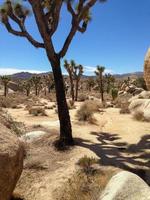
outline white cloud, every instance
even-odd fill
[[[43,73],[46,71],[32,70],[24,69],[10,68],[0,68],[0,75],[11,75],[17,73],[24,72],[35,73],[40,74],[38,73]]]

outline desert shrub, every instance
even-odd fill
[[[113,100],[115,100],[118,96],[118,89],[114,88],[112,88],[111,91],[111,95]]]
[[[79,103],[80,102],[84,101],[88,99],[88,96],[85,94],[79,94],[78,99]]]
[[[44,109],[48,109],[52,110],[54,108],[53,104],[52,106],[46,106],[48,105],[44,106]]]
[[[88,100],[84,102],[81,106],[79,110],[78,110],[76,115],[78,120],[81,121],[86,121],[90,123],[95,123],[96,121],[96,120],[93,115],[94,115],[95,112],[99,112],[100,108],[104,107],[102,106],[104,105],[100,103],[102,102],[96,100],[92,101],[93,100]]]
[[[0,107],[5,108],[10,108],[17,107],[17,105],[14,101],[14,100],[9,97],[0,97]]]
[[[57,197],[56,195],[56,200],[95,200],[99,199],[100,196],[107,184],[110,179],[114,173],[112,170],[107,171],[103,171],[99,169],[96,171],[98,172],[91,175],[88,175],[83,172],[79,171],[76,172],[64,185],[64,187],[58,188]]]
[[[72,110],[70,109],[75,109],[75,107],[76,109],[75,104],[73,100],[69,100],[67,101],[68,109]]]
[[[85,157],[80,158],[78,162],[77,163],[81,168],[82,171],[87,174],[93,174],[95,170],[93,166],[93,165],[98,163],[98,160],[96,158],[84,156]]]
[[[15,134],[19,136],[25,133],[25,126],[22,122],[18,122],[13,119],[7,112],[1,111],[0,114],[0,119],[1,123],[2,123]]]
[[[130,113],[129,106],[129,102],[125,102],[121,104],[120,114],[129,114]]]
[[[29,114],[33,115],[34,116],[47,116],[47,115],[44,108],[40,107],[31,107],[29,110]]]
[[[137,87],[142,88],[145,90],[147,90],[146,84],[144,78],[142,77],[138,77],[135,82],[135,83]]]
[[[78,120],[81,121],[87,121],[91,123],[93,123],[95,121],[93,115],[95,111],[94,107],[93,109],[93,104],[90,104],[90,103],[86,101],[86,102],[82,104],[79,110],[78,110],[76,115]]]
[[[130,111],[128,107],[124,107],[120,109],[120,114],[130,114]]]
[[[140,110],[137,110],[133,112],[133,115],[134,119],[138,120],[139,121],[144,121],[144,112]]]

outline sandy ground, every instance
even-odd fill
[[[15,191],[22,194],[26,200],[54,200],[53,195],[58,189],[76,169],[76,161],[85,155],[99,157],[102,167],[116,167],[122,169],[129,170],[136,173],[146,180],[150,185],[150,123],[144,122],[139,122],[134,120],[131,115],[127,114],[123,115],[119,114],[119,109],[115,108],[108,108],[102,113],[95,114],[95,118],[97,119],[97,125],[92,125],[85,123],[78,122],[75,117],[76,109],[70,111],[73,130],[73,135],[77,142],[77,146],[67,153],[54,152],[52,145],[53,138],[55,134],[59,129],[59,124],[57,114],[55,113],[55,109],[51,110],[46,110],[48,116],[42,117],[34,117],[28,114],[28,111],[21,109],[8,109],[8,112],[18,121],[24,122],[27,127],[30,126],[40,125],[47,130],[47,135],[45,135],[46,143],[42,138],[29,145],[28,150],[29,156],[28,160],[25,160],[25,168],[21,178]],[[39,165],[44,170],[35,168],[34,169],[34,164]],[[77,110],[81,103],[77,103]],[[41,160],[38,164],[36,159]],[[36,163],[30,163],[32,161]]]

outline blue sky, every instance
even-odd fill
[[[85,65],[85,74],[92,74],[95,69],[96,65],[102,65],[106,67],[107,71],[111,71],[114,73],[122,73],[138,71],[142,71],[145,53],[150,45],[150,0],[108,0],[108,2],[104,4],[97,4],[92,10],[92,14],[93,18],[88,27],[87,32],[83,34],[77,33],[71,45],[65,58],[69,60],[74,59],[79,64]],[[18,71],[50,71],[51,69],[44,50],[36,49],[24,39],[13,36],[7,32],[2,24],[0,24],[0,74],[11,73]],[[66,9],[64,8],[61,15],[61,21],[58,32],[54,38],[54,42],[57,50],[61,47],[70,27],[70,15],[68,15]],[[27,20],[27,27],[37,40],[41,40],[32,16]],[[4,1],[0,0],[0,4]]]

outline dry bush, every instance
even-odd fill
[[[29,109],[29,114],[30,114],[34,116],[47,116],[47,115],[44,108],[40,107],[32,107],[30,108]]]
[[[18,136],[22,135],[23,133],[24,135],[26,128],[25,130],[25,125],[23,123],[19,122],[17,122],[14,120],[13,119],[7,112],[1,111],[0,112],[0,120],[2,124],[3,124],[15,134]]]
[[[47,106],[48,105],[44,106],[44,109],[48,109],[51,110],[55,108],[55,105]]]
[[[93,166],[93,165],[98,163],[98,160],[96,158],[84,156],[85,157],[80,158],[78,162],[77,163],[81,168],[81,169],[84,173],[88,175],[89,174],[93,174],[95,170]]]
[[[0,107],[7,108],[16,108],[14,109],[18,108],[17,109],[21,108],[21,106],[19,106],[23,104],[27,106],[31,105],[30,106],[34,104],[38,101],[37,97],[28,97],[22,94],[18,93],[13,93],[15,94],[10,94],[6,97],[1,96],[0,99]]]
[[[134,119],[138,120],[139,121],[144,121],[144,112],[140,110],[137,110],[133,112],[133,115]]]
[[[121,104],[120,114],[130,114],[129,106],[129,102],[125,102]]]
[[[81,121],[86,121],[90,123],[95,123],[96,121],[96,120],[93,115],[94,115],[95,112],[99,112],[99,109],[103,106],[99,101],[93,100],[95,101],[87,100],[89,101],[85,101],[81,106],[79,110],[78,110],[76,115],[78,120]]]
[[[75,104],[73,100],[68,100],[67,102],[68,108],[69,110],[74,109],[76,108]]]
[[[110,179],[114,173],[114,172],[110,170],[108,171],[102,171],[100,168],[96,169],[95,167],[95,173],[90,174],[85,173],[83,170],[78,170],[65,184],[64,188],[59,189],[58,195],[60,196],[56,197],[57,200],[80,200],[78,199],[87,200],[95,200],[99,199],[100,196],[107,184]],[[80,159],[79,163],[83,166],[85,166],[85,163],[90,166],[95,163],[96,159],[85,157],[82,159]]]
[[[79,94],[78,97],[78,101],[80,102],[84,101],[88,99],[88,96],[85,94]]]

